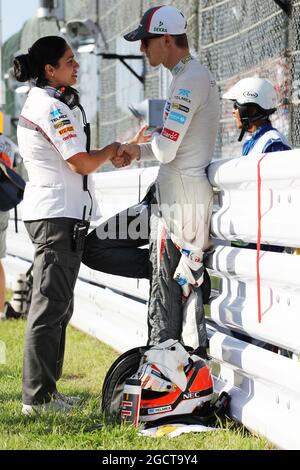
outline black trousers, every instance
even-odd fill
[[[64,358],[66,334],[66,329],[73,312],[73,293],[79,270],[83,251],[74,252],[72,248],[73,227],[78,220],[65,218],[57,218],[24,223],[35,248],[33,275],[33,287],[32,300],[28,317],[24,353],[23,376],[23,403],[29,405],[44,403],[50,401],[51,397],[56,391],[56,384],[62,373]]]

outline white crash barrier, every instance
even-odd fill
[[[231,396],[231,416],[254,432],[265,436],[277,446],[284,449],[299,449],[299,430],[298,422],[300,414],[299,383],[300,363],[287,358],[220,333],[213,329],[209,328],[210,337],[210,353],[220,364],[220,371],[218,377],[214,380],[216,390],[221,391],[226,390]]]
[[[262,217],[261,222],[262,242],[282,246],[296,247],[300,246],[300,218],[295,215],[299,213],[300,205],[300,173],[299,150],[271,153],[267,154],[260,163],[262,156],[241,158],[215,162],[209,166],[209,176],[211,183],[220,190],[220,209],[214,216],[211,230],[215,237],[226,240],[242,240],[248,242],[255,242],[257,238],[258,226],[258,170],[260,169],[261,181],[261,207]]]
[[[72,321],[73,325],[120,351],[125,351],[135,346],[143,345],[147,343],[147,306],[145,302],[143,303],[125,297],[107,288],[103,289],[79,280],[76,285],[75,292],[75,309]]]
[[[215,162],[210,166],[209,175],[212,183],[219,191],[219,205],[216,209],[212,221],[212,232],[216,242],[216,249],[209,261],[210,273],[221,279],[219,294],[211,303],[211,322],[208,327],[210,339],[210,353],[219,372],[215,374],[215,385],[218,391],[224,389],[232,395],[232,416],[253,431],[261,433],[280,448],[300,449],[300,435],[297,428],[300,417],[300,364],[298,356],[300,348],[300,256],[283,253],[261,252],[258,265],[255,250],[231,248],[228,244],[230,240],[256,241],[258,228],[258,189],[261,189],[261,242],[292,247],[300,247],[300,151],[290,151],[267,156],[259,163],[259,158],[245,158]],[[121,352],[147,342],[147,317],[148,281],[139,281],[95,272],[83,266],[75,289],[75,313],[72,321],[73,325],[109,344]],[[97,194],[105,218],[140,201],[156,175],[158,168],[148,168],[141,170],[126,170],[98,174],[95,178]],[[18,235],[13,234],[14,227],[11,221],[8,243],[9,256],[6,261],[6,266],[11,278],[30,265],[23,260],[31,260],[33,251],[25,230],[21,229]],[[232,337],[230,330],[246,334],[258,340],[257,345],[266,342],[291,352],[288,358]],[[262,318],[258,321],[257,265],[260,272],[260,299]],[[257,177],[259,167],[261,179],[260,185]]]
[[[211,317],[217,324],[248,333],[251,336],[300,354],[300,282],[300,256],[282,253],[262,252],[260,260],[261,290],[262,321],[258,322],[257,308],[258,302],[256,272],[256,250],[231,248],[218,246],[210,260],[209,264],[213,274],[222,278],[219,296],[211,302]]]

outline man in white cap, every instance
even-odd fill
[[[201,285],[204,277],[203,254],[210,247],[209,236],[209,226],[212,209],[213,193],[206,175],[206,169],[212,159],[219,120],[219,97],[216,82],[209,70],[190,54],[187,37],[187,20],[179,10],[172,6],[160,6],[149,9],[143,16],[137,29],[123,36],[128,41],[141,41],[141,50],[146,56],[151,66],[164,65],[173,75],[164,112],[164,124],[161,132],[154,133],[151,143],[136,145],[122,144],[118,158],[114,159],[115,166],[121,167],[134,160],[158,160],[160,164],[158,177],[144,201],[153,207],[148,219],[150,227],[150,265],[148,259],[149,251],[139,249],[149,239],[134,241],[128,232],[127,240],[98,240],[97,235],[112,224],[116,218],[101,226],[88,237],[83,262],[94,269],[124,276],[150,278],[151,283],[148,319],[150,344],[157,344],[171,338],[180,340],[182,332],[182,298],[187,298],[192,291],[196,299],[194,318],[200,352],[206,353],[207,341]],[[119,226],[123,216],[127,217],[127,228],[135,217],[128,218],[128,211],[117,215]]]

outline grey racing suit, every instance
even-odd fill
[[[143,203],[149,208],[145,211],[150,237],[149,251],[140,247],[149,242],[147,236],[134,241],[127,229],[127,237],[121,239],[118,232],[114,239],[99,237],[99,233],[104,229],[119,223],[121,217],[127,217],[127,228],[134,220],[135,209],[132,208],[114,217],[89,235],[87,239],[83,261],[88,266],[103,272],[137,278],[142,277],[150,278],[150,296],[148,316],[149,334],[149,343],[154,344],[171,338],[180,340],[182,331],[182,287],[183,283],[181,277],[174,279],[175,273],[180,261],[184,263],[187,250],[184,249],[185,243],[197,249],[199,257],[210,246],[209,237],[209,227],[212,208],[213,192],[206,175],[206,168],[212,159],[219,120],[219,97],[216,83],[209,70],[197,60],[189,56],[179,62],[172,71],[173,78],[166,103],[164,115],[164,126],[161,133],[154,134],[151,144],[141,144],[141,159],[157,160],[161,163],[157,179]],[[198,330],[199,344],[205,346],[207,342],[201,289],[196,285],[195,291],[196,297],[195,326]]]

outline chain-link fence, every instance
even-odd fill
[[[240,79],[254,75],[270,79],[276,88],[279,99],[279,107],[277,112],[272,118],[273,124],[291,139],[290,118],[291,109],[289,105],[290,75],[289,44],[289,19],[286,13],[272,0],[255,0],[251,1],[233,0],[214,1],[206,0],[201,0],[199,12],[199,54],[202,62],[206,63],[215,75],[219,85],[221,94]],[[240,154],[240,143],[236,142],[238,133],[232,120],[232,102],[222,101],[222,114],[220,130],[216,152],[217,156],[231,156]]]
[[[218,80],[220,95],[241,78],[253,75],[269,78],[274,84],[278,93],[280,106],[272,118],[273,124],[286,135],[294,146],[300,146],[300,35],[299,31],[300,9],[300,0],[291,0],[291,14],[287,15],[274,0],[175,0],[171,1],[165,0],[163,4],[171,4],[182,10],[188,20],[188,36],[191,49],[210,69]],[[147,9],[158,4],[157,0],[76,0],[65,0],[66,20],[89,18],[99,24],[101,31],[98,45],[93,54],[80,54],[81,69],[80,88],[82,97],[92,123],[94,145],[105,145],[116,139],[127,140],[139,127],[138,121],[133,116],[128,107],[148,98],[165,98],[170,80],[169,72],[160,67],[156,68],[149,67],[148,62],[141,59],[127,61],[139,76],[145,75],[144,85],[118,60],[104,58],[100,55],[104,53],[131,54],[140,55],[139,43],[128,43],[121,38],[124,34],[138,25],[141,16]],[[222,116],[215,157],[240,155],[240,145],[237,141],[238,133],[233,122],[230,103],[225,100],[222,104]],[[32,23],[28,22],[21,35],[21,49],[26,49],[37,37],[58,31],[56,23],[36,19]]]
[[[220,95],[241,78],[253,75],[269,78],[275,84],[279,99],[279,108],[272,120],[274,125],[288,137],[293,145],[298,145],[298,123],[300,116],[298,111],[297,78],[299,55],[299,35],[298,31],[300,2],[292,2],[292,13],[290,17],[272,0],[198,0],[189,1],[175,0],[163,2],[175,6],[182,10],[188,20],[189,42],[192,50],[211,70],[217,79],[220,89]],[[107,144],[116,138],[127,139],[137,127],[137,121],[131,115],[127,106],[145,98],[165,98],[169,77],[159,68],[153,69],[145,62],[145,83],[144,88],[137,80],[120,62],[102,59],[100,69],[100,109],[99,128],[101,144]],[[112,3],[108,0],[99,0],[99,20],[107,45],[107,51],[122,54],[139,54],[138,44],[126,44],[121,38],[123,34],[137,25],[143,12],[153,6],[157,5],[157,1],[129,0],[120,0]],[[222,116],[215,157],[240,155],[240,143],[236,143],[238,133],[233,122],[230,103],[223,101],[222,106]],[[128,63],[141,75],[143,61],[132,61]]]
[[[290,133],[292,146],[300,147],[300,1],[298,0],[293,2],[292,14],[289,23],[289,40],[288,57],[290,62],[289,73],[290,78],[288,82],[288,87],[290,99]]]
[[[123,55],[138,55],[141,59],[125,60],[139,76],[144,76],[144,85],[118,60],[106,59],[98,55],[99,67],[99,89],[95,91],[99,104],[98,127],[98,141],[101,145],[105,145],[116,139],[125,140],[133,136],[139,127],[139,123],[129,110],[129,106],[134,106],[145,99],[150,98],[165,98],[170,79],[169,72],[164,71],[159,67],[154,69],[149,66],[142,56],[139,49],[139,42],[127,43],[122,37],[125,33],[137,26],[142,15],[147,9],[157,5],[158,1],[132,0],[120,0],[113,2],[109,0],[99,0],[96,8],[91,9],[91,16],[96,14],[101,30],[98,53],[115,53]],[[164,4],[173,4],[183,10],[188,19],[189,27],[189,39],[193,50],[197,50],[198,36],[198,0],[187,2],[180,0],[175,2],[165,0]],[[88,16],[86,2],[83,2],[83,9],[78,7],[75,15],[70,5],[74,3],[70,0],[66,0],[66,6],[67,20],[77,17],[83,18]],[[88,87],[81,83],[81,92]],[[82,54],[81,61],[86,61]]]

